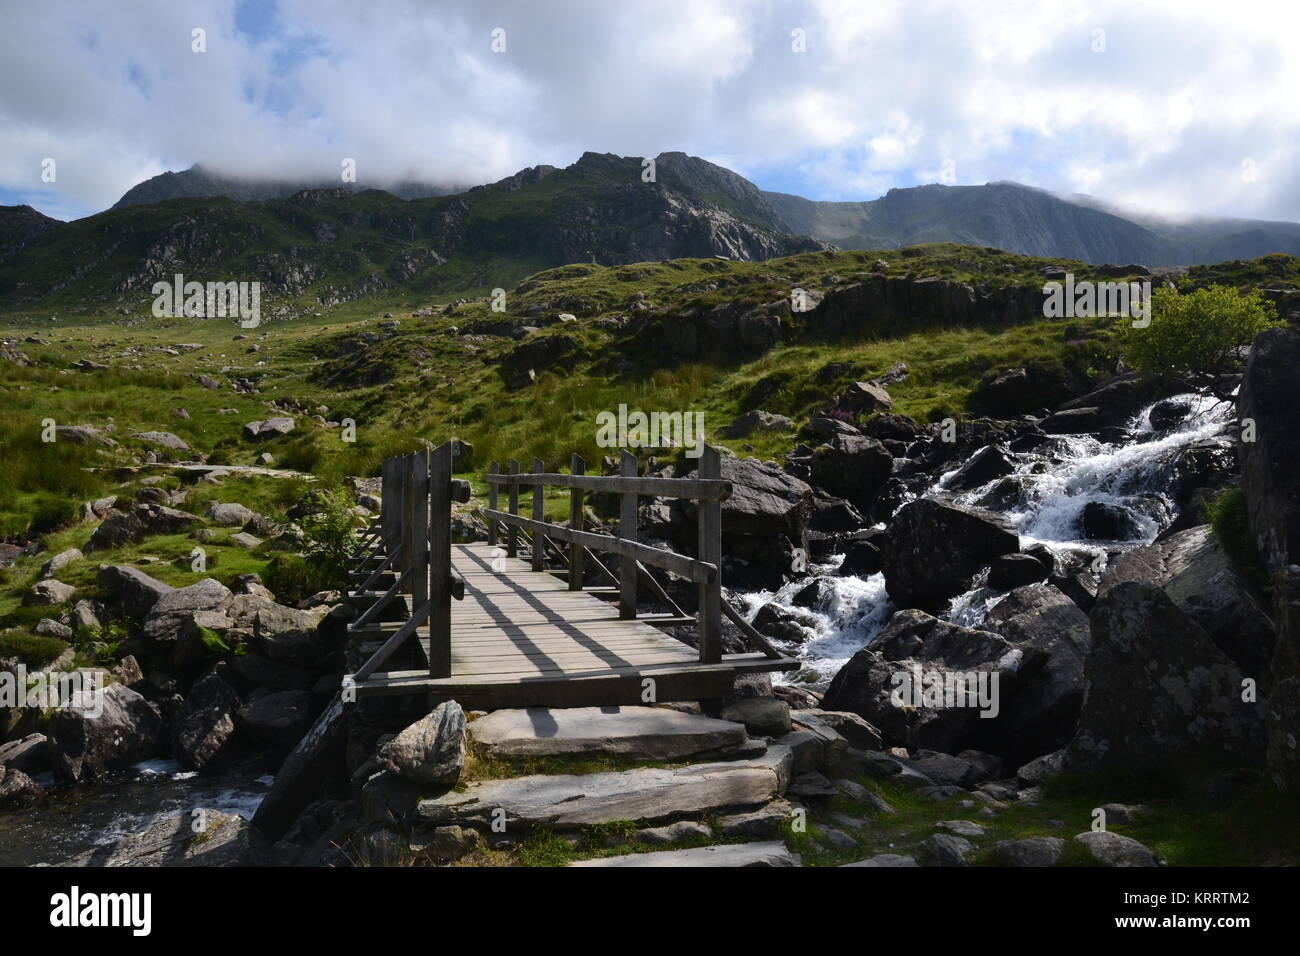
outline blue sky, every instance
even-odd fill
[[[7,82],[0,91],[0,204],[26,203],[61,219],[106,209],[130,186],[162,171],[200,163],[233,175],[305,179],[336,177],[343,158],[355,159],[360,180],[377,185],[409,178],[453,184],[488,182],[535,164],[569,165],[586,149],[640,157],[675,148],[722,163],[766,188],[821,199],[871,199],[893,187],[940,181],[968,184],[1007,179],[1068,193],[1086,192],[1124,206],[1171,214],[1200,213],[1300,220],[1300,112],[1293,106],[1300,70],[1289,48],[1300,24],[1295,5],[1158,0],[1146,3],[942,0],[682,0],[463,2],[315,0],[86,3],[49,0],[9,8],[0,44]],[[43,162],[55,160],[56,182],[41,181]],[[192,49],[195,29],[204,30],[206,50]]]

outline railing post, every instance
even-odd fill
[[[451,676],[451,534],[450,527],[452,460],[452,446],[449,441],[430,451],[428,458],[429,511],[431,519],[428,524],[429,572],[429,673],[431,678],[447,678]]]
[[[507,555],[512,558],[517,556],[517,544],[518,534],[517,529],[512,523],[507,530]],[[509,487],[508,498],[508,509],[510,514],[518,515],[518,483],[512,481]],[[519,462],[515,459],[511,459],[508,473],[512,476],[517,476],[519,472]]]
[[[623,555],[619,558],[620,598],[620,619],[632,619],[636,618],[637,600],[637,562],[635,557]],[[635,490],[621,494],[619,537],[634,543],[637,539],[637,507],[638,497]],[[636,477],[638,468],[637,457],[624,448],[621,453],[621,477]]]
[[[545,571],[545,547],[546,535],[540,530],[535,530],[533,536],[532,561],[532,571]],[[544,520],[544,488],[540,479],[533,485],[532,504],[532,518],[536,521],[540,522]],[[543,460],[535,457],[533,461],[533,473],[539,475],[544,473],[545,467]]]
[[[699,560],[712,564],[718,568],[718,573],[711,582],[699,584],[698,637],[700,661],[706,664],[720,663],[722,654],[721,639],[721,503],[719,499],[701,500],[698,507],[699,543]],[[701,479],[720,479],[720,455],[716,447],[705,444],[697,473]]]
[[[430,541],[429,537],[430,515],[429,450],[423,448],[409,456],[411,476],[412,507],[410,513],[411,525],[409,535],[412,545],[412,614],[425,605],[430,595]]]
[[[498,486],[489,480],[488,489],[488,506],[490,510],[497,511],[498,503]],[[488,542],[489,547],[497,546],[498,530],[498,523],[496,519],[488,518]],[[499,474],[499,465],[494,459],[490,464],[488,471],[489,476]]]
[[[584,549],[582,545],[575,543],[570,543],[568,589],[572,591],[581,590],[583,585],[583,563]],[[581,489],[573,488],[570,492],[569,529],[580,531],[584,530],[583,493]],[[585,471],[585,462],[581,456],[575,453],[571,457],[570,473],[574,475],[582,475]]]

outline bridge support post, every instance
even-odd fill
[[[532,559],[531,566],[533,571],[541,572],[545,570],[545,551],[546,535],[539,529],[535,529],[533,535]],[[533,485],[532,500],[532,516],[535,521],[542,522],[544,518],[544,487],[540,479]],[[545,472],[544,462],[539,458],[535,457],[533,461],[533,473],[539,475]]]
[[[517,556],[518,531],[515,525],[511,524],[507,530],[507,555],[512,558]],[[509,486],[508,499],[508,509],[510,514],[518,516],[518,482],[511,482]],[[509,464],[509,474],[516,477],[519,472],[519,461],[513,458]]]
[[[451,544],[450,521],[452,463],[452,443],[446,442],[428,453],[428,505],[431,519],[427,524],[429,595],[429,673],[431,678],[446,678],[451,676]]]
[[[721,573],[722,559],[721,536],[721,501],[714,499],[700,501],[698,507],[699,559],[718,567],[718,574],[712,581],[699,584],[698,633],[698,646],[701,663],[712,664],[722,662],[721,632]],[[706,444],[699,462],[698,475],[701,479],[720,479],[720,455],[717,448]]]
[[[637,562],[635,556],[621,555],[619,559],[620,599],[620,619],[632,619],[636,618],[637,600]],[[621,493],[619,537],[634,543],[638,537],[637,518],[637,505],[638,497],[635,491]],[[620,475],[625,478],[637,476],[638,464],[636,456],[624,448],[621,452]]]
[[[570,543],[568,589],[572,591],[581,590],[583,585],[583,567],[584,549],[582,544]],[[569,528],[580,532],[584,530],[583,491],[574,487],[570,492]],[[570,473],[574,475],[581,475],[585,473],[585,462],[581,456],[575,453],[571,457]]]
[[[494,518],[488,517],[488,543],[489,547],[497,546],[498,530],[498,521]],[[488,489],[488,505],[490,510],[494,511],[498,509],[498,486],[489,480]],[[488,475],[500,474],[500,465],[494,460],[489,464]]]

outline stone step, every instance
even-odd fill
[[[794,757],[788,748],[773,745],[762,758],[697,764],[673,769],[652,768],[570,775],[538,775],[473,782],[464,790],[418,801],[416,819],[427,825],[461,824],[486,828],[503,812],[507,830],[543,825],[561,829],[618,821],[652,824],[684,816],[698,816],[713,810],[758,807],[781,795],[789,781]]]
[[[587,754],[608,754],[655,760],[673,760],[693,756],[731,752],[743,746],[748,738],[744,725],[667,708],[635,706],[611,706],[572,708],[537,708],[497,710],[470,723],[470,736],[490,756],[509,758]]]
[[[788,867],[801,865],[800,858],[779,841],[756,843],[730,844],[666,851],[659,851],[578,861],[568,864],[573,867]]]

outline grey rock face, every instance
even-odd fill
[[[248,823],[237,815],[210,809],[197,810],[165,819],[140,832],[123,837],[111,844],[86,852],[66,861],[60,865],[99,867],[129,867],[192,866],[217,867],[250,865],[252,857],[250,828]],[[196,834],[195,825],[198,821],[204,824],[200,834]]]
[[[1091,614],[1093,648],[1085,666],[1085,692],[1077,732],[1066,750],[1065,769],[1091,771],[1110,769],[1130,774],[1148,775],[1178,768],[1192,769],[1207,765],[1232,766],[1260,764],[1265,747],[1262,708],[1242,701],[1242,673],[1191,618],[1184,614],[1162,590],[1127,581],[1112,588]]]
[[[1074,840],[1085,848],[1093,859],[1101,865],[1114,867],[1151,866],[1159,865],[1157,859],[1152,851],[1137,840],[1107,831],[1088,831],[1075,836]]]
[[[174,750],[177,757],[184,765],[193,769],[200,769],[219,760],[230,744],[235,730],[234,714],[239,704],[238,696],[234,689],[216,673],[210,673],[195,684],[186,698],[174,729]]]

